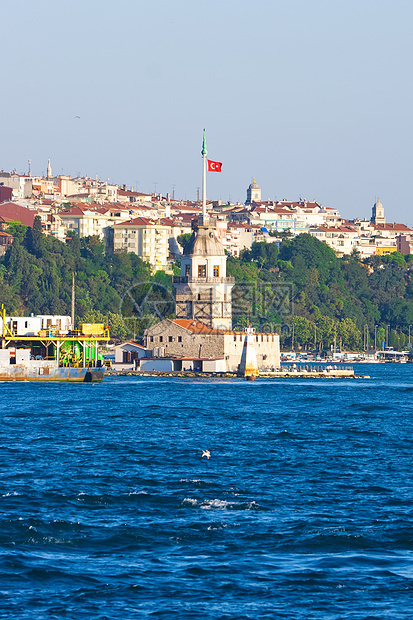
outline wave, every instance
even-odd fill
[[[217,499],[205,500],[200,500],[192,498],[185,498],[182,502],[182,507],[188,507],[199,508],[205,510],[263,510],[256,501],[243,502],[237,502]]]

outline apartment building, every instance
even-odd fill
[[[169,247],[168,243],[170,232],[170,225],[155,222],[143,217],[139,217],[129,221],[114,225],[113,247],[114,251],[125,249],[129,252],[133,252],[149,263],[152,267],[154,271],[159,270],[168,270]]]

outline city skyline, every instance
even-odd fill
[[[344,217],[368,217],[378,196],[391,220],[412,224],[410,204],[411,85],[407,79],[412,58],[409,25],[413,7],[405,0],[391,4],[382,0],[341,3],[327,0],[255,3],[211,0],[206,6],[182,0],[129,3],[121,0],[114,6],[106,0],[82,3],[21,0],[3,8],[5,32],[0,44],[4,57],[10,59],[2,80],[10,85],[2,102],[4,122],[0,153],[0,168],[25,172],[31,158],[33,174],[46,172],[47,159],[51,156],[53,173],[105,178],[147,192],[174,193],[177,198],[195,200],[201,183],[201,130],[206,126],[209,156],[224,163],[221,175],[208,175],[208,199],[244,203],[247,187],[254,177],[262,189],[262,199],[314,200],[339,209]]]

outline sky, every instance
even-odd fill
[[[413,5],[412,0],[142,0],[15,0],[2,4],[0,48],[2,63],[0,157],[0,169],[27,172],[30,158],[32,174],[45,174],[49,156],[54,174],[86,175],[129,186],[144,192],[174,193],[175,198],[195,200],[202,181],[202,132],[205,127],[209,159],[223,162],[222,173],[208,173],[207,194],[209,200],[245,201],[247,187],[254,177],[262,190],[262,199],[315,200],[326,206],[338,208],[343,217],[370,217],[373,202],[379,197],[388,220],[413,225],[412,198],[410,190],[413,131],[413,39],[411,32]]]

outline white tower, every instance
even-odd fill
[[[48,159],[47,174],[47,178],[48,180],[52,178],[52,174],[51,163],[50,156]]]
[[[261,200],[261,190],[254,177],[253,183],[251,183],[247,189],[247,198],[245,204],[250,204],[253,202],[260,202]]]
[[[386,220],[385,221],[384,208],[382,204],[378,198],[372,209],[372,213],[371,222],[375,224],[385,224]]]
[[[255,335],[255,329],[249,327],[244,331],[246,331],[243,349],[240,366],[240,372],[246,377],[255,377],[259,375],[255,345],[256,338]]]
[[[215,232],[214,222],[210,221],[207,225],[202,223],[196,226],[191,238],[185,247],[184,254],[181,259],[181,276],[174,277],[175,299],[175,315],[177,319],[195,319],[215,329],[232,330],[232,301],[231,294],[235,279],[226,275],[226,262],[227,258],[223,247],[217,238]]]

